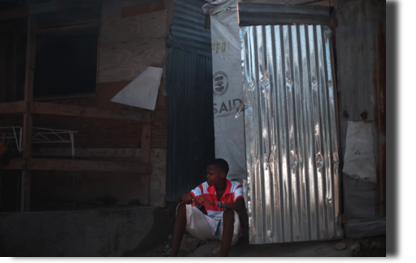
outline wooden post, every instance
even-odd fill
[[[10,100],[8,101],[16,101],[17,99],[17,79],[18,63],[19,55],[18,51],[19,39],[19,34],[16,28],[13,32],[13,36],[12,57],[12,62],[10,76],[10,87],[8,87],[10,94]]]
[[[6,56],[7,54],[6,39],[4,31],[3,34],[0,38],[0,103],[5,102],[6,102],[7,98],[7,87],[6,89],[7,84],[7,80],[8,78],[6,68],[7,70],[7,61]],[[0,123],[1,123],[3,127],[7,121],[6,121],[4,116],[0,116]]]
[[[4,102],[6,101],[7,89],[6,90],[7,82],[7,73],[6,71],[7,67],[6,62],[7,64],[6,56],[7,52],[5,39],[1,39],[4,37],[1,37],[0,40],[0,102]]]
[[[34,70],[35,66],[36,44],[36,27],[35,20],[33,16],[28,16],[27,36],[26,57],[25,82],[25,94],[24,99],[27,104],[27,110],[24,114],[23,119],[23,139],[22,152],[23,158],[27,158],[29,161],[31,157],[32,147],[32,124],[33,122],[32,115],[30,112],[31,104],[33,100],[33,92]],[[20,211],[29,211],[30,205],[30,192],[31,172],[28,170],[23,170],[21,180],[21,202]]]
[[[0,209],[4,208],[3,207],[2,201],[1,190],[1,175],[0,178]]]
[[[150,164],[151,152],[151,123],[145,121],[142,125],[142,129],[141,150],[141,162]],[[141,176],[140,179],[141,186],[140,196],[140,200],[142,204],[149,205],[150,201],[150,173]]]

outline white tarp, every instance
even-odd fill
[[[373,143],[372,122],[358,122],[348,121],[348,124],[346,140],[346,147],[344,159],[344,165],[343,172],[353,178],[364,181],[373,183],[377,182],[375,159],[373,149]]]
[[[219,0],[203,6],[203,9],[206,14],[210,14],[211,22],[212,55],[213,75],[213,83],[214,103],[213,107],[214,115],[215,143],[215,154],[216,158],[224,158],[229,164],[230,170],[228,174],[228,179],[246,179],[245,156],[244,128],[243,109],[242,77],[241,56],[241,47],[236,4],[239,1],[233,0]]]
[[[155,110],[156,101],[163,71],[163,68],[153,67],[149,67],[145,70],[137,77],[111,99],[110,101],[113,102],[141,108],[151,110]]]

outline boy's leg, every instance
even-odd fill
[[[178,206],[177,212],[177,216],[174,229],[172,244],[171,252],[171,256],[177,256],[179,250],[186,226],[186,204],[182,203]]]
[[[234,211],[230,209],[226,209],[223,214],[223,231],[221,244],[220,255],[221,257],[225,257],[228,256],[229,251],[232,241],[234,229]]]

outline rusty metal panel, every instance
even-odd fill
[[[372,135],[374,139],[373,150],[376,161],[377,185],[372,186],[359,183],[349,184],[345,183],[343,187],[345,213],[348,217],[345,227],[346,236],[354,238],[379,234],[385,232],[386,194],[386,5],[386,1],[370,0],[363,1],[355,0],[334,0],[337,21],[336,26],[337,84],[340,100],[340,127],[345,126],[344,131],[349,121],[364,121],[370,123],[373,127]],[[346,134],[341,134],[341,154],[346,150]],[[365,195],[378,197],[373,202],[363,201]],[[344,172],[343,177],[345,182],[351,179]],[[359,216],[357,211],[362,212]]]
[[[248,194],[249,238],[251,244],[275,243],[341,238],[343,234],[340,224],[339,197],[339,164],[333,77],[331,62],[330,30],[326,26],[316,25],[278,25],[274,26],[251,26],[241,28],[242,48],[243,86],[245,113],[246,156],[248,180]]]
[[[340,94],[340,110],[344,117],[351,121],[374,121],[374,108],[377,97],[374,90],[376,83],[374,83],[374,69],[377,62],[377,47],[376,45],[380,23],[384,19],[379,15],[380,6],[384,5],[385,10],[385,3],[376,0],[358,1],[338,1],[335,2],[337,9],[336,15],[338,24],[336,31],[336,40],[337,68],[338,84],[337,88]]]

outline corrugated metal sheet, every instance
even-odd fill
[[[168,45],[168,53],[166,71],[166,87],[169,97],[168,164],[166,198],[168,202],[173,202],[178,197],[194,188],[206,179],[206,164],[215,157],[213,106],[211,40],[211,31],[205,28],[205,16],[202,10],[205,0],[174,0],[174,20],[171,28],[170,41]]]
[[[172,202],[179,196],[195,187],[206,179],[206,163],[215,157],[213,111],[211,43],[210,29],[204,29],[205,17],[201,7],[206,3],[202,0],[174,0],[174,17],[168,44],[166,66],[166,88],[169,98],[168,131],[168,148],[167,167],[166,198],[168,202]]]
[[[206,180],[206,162],[215,158],[214,145],[214,129],[212,105],[213,105],[212,82],[212,61],[210,57],[176,48],[172,48],[169,52],[167,60],[166,73],[166,86],[169,97],[168,130],[168,151],[167,170],[166,195],[167,201],[172,202],[179,196],[189,191],[202,182]]]
[[[357,1],[338,1],[335,2],[336,6],[341,5],[337,2],[343,2],[342,7],[338,8],[336,15],[338,23],[336,30],[336,39],[337,61],[339,61],[337,68],[338,84],[337,88],[341,95],[340,110],[345,118],[352,121],[374,120],[374,106],[376,100],[374,90],[376,83],[374,83],[374,71],[377,54],[376,40],[378,36],[379,24],[384,20],[385,24],[385,2],[381,2],[377,0]],[[384,7],[384,18],[380,16],[380,9]]]
[[[286,26],[254,26],[242,28],[240,32],[243,42],[242,47],[246,137],[246,154],[248,178],[248,191],[249,239],[251,244],[274,243],[313,240],[323,240],[343,237],[339,221],[339,177],[338,170],[339,164],[335,106],[331,60],[330,30],[324,26]]]
[[[191,49],[200,51],[211,52],[211,37],[210,30],[204,28],[205,22],[205,15],[203,14],[202,7],[206,2],[202,0],[174,0],[174,13],[173,24],[171,27],[171,36],[175,46],[184,46],[185,49],[189,50]]]

